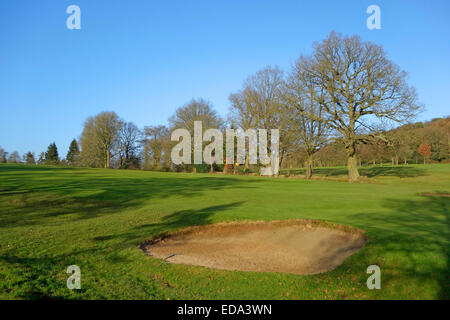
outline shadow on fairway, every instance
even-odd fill
[[[168,175],[151,175],[131,177],[107,170],[97,173],[82,171],[73,172],[68,168],[51,168],[54,172],[49,173],[46,168],[37,167],[27,171],[20,171],[20,178],[16,178],[19,172],[4,170],[4,166],[0,166],[1,171],[0,192],[0,228],[11,226],[18,226],[38,224],[44,224],[46,219],[63,217],[75,220],[80,219],[88,219],[107,214],[113,214],[134,207],[139,207],[144,203],[152,200],[173,197],[191,197],[212,190],[220,190],[231,188],[247,189],[260,180],[254,179],[244,180],[232,177],[191,176],[174,174]],[[67,219],[60,221],[67,224]],[[53,223],[59,223],[56,219]],[[17,166],[21,170],[22,166]]]
[[[67,299],[67,292],[75,299],[81,299],[86,291],[84,288],[73,290],[67,290],[65,281],[55,279],[54,275],[65,271],[68,265],[76,264],[76,255],[81,254],[92,254],[100,249],[86,249],[72,252],[71,255],[65,255],[34,257],[22,257],[11,253],[0,255],[0,262],[6,263],[13,274],[14,282],[10,283],[6,281],[3,284],[3,289],[0,283],[0,290],[8,291],[19,286],[21,290],[14,290],[17,298],[26,299]],[[58,294],[64,292],[64,294]]]
[[[389,176],[402,178],[422,176],[426,174],[424,169],[414,166],[389,166],[381,167],[373,166],[371,167],[361,167],[358,169],[361,176],[366,176],[370,178],[380,176]],[[345,176],[348,172],[345,167],[339,168],[330,168],[322,167],[320,168],[314,168],[313,174],[322,175],[328,177],[341,176]],[[292,174],[305,174],[305,169],[291,169],[290,172]],[[286,173],[290,171],[283,168],[282,173]]]
[[[388,285],[391,281],[399,283],[398,276],[403,278],[400,282],[406,284],[411,281],[424,282],[433,278],[439,287],[438,299],[450,299],[450,197],[424,196],[419,200],[403,200],[391,199],[385,200],[384,206],[396,212],[389,214],[359,214],[354,216],[366,225],[377,229],[377,238],[373,240],[371,246],[374,251],[371,259],[382,259],[386,253],[401,259],[398,263],[388,266],[381,266],[383,291],[383,284]],[[434,261],[440,261],[438,257],[444,255],[446,265],[437,265]],[[389,225],[389,229],[379,229],[378,226],[385,226]]]
[[[82,284],[81,288],[76,290],[69,290],[66,286],[66,281],[70,275],[66,273],[68,265],[78,265],[83,258],[81,257],[101,255],[114,262],[110,259],[117,259],[118,256],[113,253],[109,253],[103,248],[90,248],[72,251],[69,253],[57,255],[46,255],[38,257],[25,257],[10,253],[0,255],[0,262],[4,263],[10,271],[11,277],[0,283],[0,290],[5,293],[14,292],[14,298],[47,300],[50,299],[77,299],[75,300],[95,298],[102,299],[121,298],[120,294],[112,297],[110,296],[98,297],[98,295],[91,296],[92,290],[91,284],[83,279],[96,279],[104,270],[90,266],[86,269],[86,265],[80,266],[82,270]],[[147,281],[146,286],[152,289],[147,291],[147,299],[155,299],[161,296],[160,289],[153,281]]]
[[[0,167],[0,174],[3,173],[8,173],[15,170],[18,170],[13,173],[18,174],[31,171],[36,172],[42,171],[45,172],[59,170],[76,170],[81,168],[82,167],[59,166],[43,165],[39,165],[11,164],[3,163]],[[84,166],[82,169],[86,169]]]
[[[229,210],[237,207],[246,202],[243,201],[239,201],[226,204],[211,206],[196,210],[190,209],[177,211],[162,218],[161,222],[157,223],[139,225],[124,233],[97,237],[92,239],[97,241],[114,240],[120,240],[120,244],[119,247],[127,247],[130,245],[136,245],[144,239],[149,239],[149,237],[160,235],[163,233],[168,233],[175,230],[191,226],[203,225],[211,223],[210,217],[219,212]]]
[[[424,169],[414,166],[398,166],[392,167],[394,166],[384,167],[377,167],[366,167],[360,168],[360,175],[370,177],[383,176],[393,176],[401,178],[412,177],[423,176],[426,174]]]

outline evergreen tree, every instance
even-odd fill
[[[27,152],[24,157],[24,162],[27,164],[32,164],[32,165],[36,164],[35,159],[34,153],[30,152]]]
[[[59,161],[58,151],[55,142],[53,142],[53,143],[49,145],[48,149],[45,155],[45,163],[48,164],[57,164]]]
[[[73,139],[70,145],[69,150],[67,154],[66,159],[70,166],[71,165],[75,165],[79,162],[79,158],[80,152],[78,144],[76,140],[77,139]]]

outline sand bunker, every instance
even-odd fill
[[[313,274],[331,271],[341,264],[346,258],[361,249],[367,240],[364,232],[355,228],[344,226],[338,226],[312,220],[284,220],[267,222],[260,221],[235,223],[223,223],[212,225],[192,227],[152,240],[142,245],[142,249],[149,255],[173,263],[195,265],[219,269],[265,272],[279,272],[297,274]]]

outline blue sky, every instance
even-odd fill
[[[309,0],[305,1],[189,0],[176,1],[126,0],[1,0],[0,6],[0,146],[9,151],[41,153],[54,140],[61,155],[65,157],[70,141],[80,136],[84,119],[101,111],[112,110],[127,121],[133,121],[139,126],[165,124],[176,108],[194,98],[202,97],[210,100],[221,115],[226,115],[229,106],[228,95],[240,88],[244,78],[267,65],[277,65],[286,71],[301,53],[310,53],[313,42],[322,40],[332,30],[348,34],[358,34],[364,39],[383,45],[390,58],[409,74],[409,83],[415,86],[427,110],[417,119],[425,120],[450,114],[447,94],[450,90],[450,18],[450,1],[376,0],[333,1]],[[81,30],[67,30],[66,25],[66,7],[76,3],[81,9]],[[381,30],[368,30],[366,26],[366,7],[376,3],[381,9]]]

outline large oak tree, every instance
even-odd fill
[[[384,121],[402,122],[411,119],[420,110],[415,89],[407,84],[406,78],[407,74],[394,63],[388,59],[385,52],[381,46],[368,42],[362,41],[359,36],[346,36],[333,32],[321,42],[315,44],[311,57],[302,57],[299,62],[299,66],[307,77],[314,100],[323,107],[323,114],[321,119],[344,140],[347,157],[349,179],[353,181],[358,179],[359,173],[357,168],[356,145],[367,138],[369,133],[373,135],[379,125]]]

